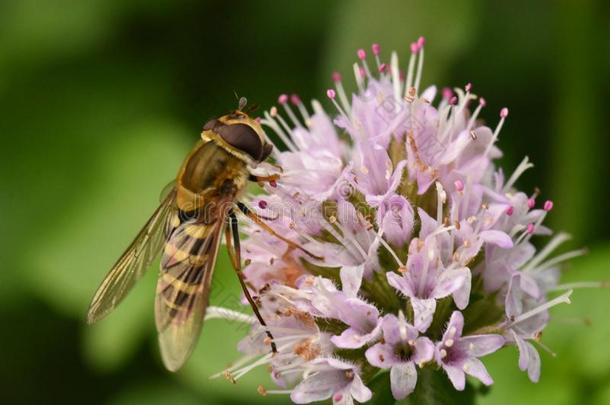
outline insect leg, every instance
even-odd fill
[[[269,183],[273,184],[279,180],[280,176],[276,174],[271,175],[267,176],[258,176],[251,174],[249,176],[249,180],[254,182],[261,183]]]
[[[241,253],[237,219],[235,213],[231,210],[229,214],[230,227],[226,229],[225,233],[229,255],[243,291],[255,314],[259,322],[265,329],[271,343],[271,348],[273,353],[277,353],[277,348],[274,339],[258,309],[258,307],[251,295],[246,284],[241,268]]]
[[[260,227],[274,236],[288,244],[292,248],[298,249],[302,251],[313,258],[319,260],[324,259],[312,253],[297,243],[288,239],[283,236],[279,234],[272,228],[264,222],[264,218],[258,215],[252,211],[244,204],[240,202],[237,202],[237,205],[241,212],[249,218]]]

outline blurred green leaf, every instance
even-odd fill
[[[59,311],[84,320],[88,304],[97,286],[158,204],[159,193],[166,179],[171,179],[185,152],[178,140],[182,131],[173,125],[158,121],[131,128],[126,128],[124,137],[118,139],[113,148],[103,149],[109,155],[102,157],[104,175],[86,195],[81,195],[73,211],[67,213],[60,226],[42,229],[32,242],[37,248],[31,252],[29,270],[25,275],[32,289]],[[150,330],[153,306],[155,269],[151,269],[145,285],[138,285],[127,299],[110,317],[86,332],[86,353],[98,366],[107,368],[117,366],[131,352],[146,330]]]
[[[115,396],[109,403],[111,405],[130,405],[135,404],[158,405],[165,405],[169,404],[176,405],[199,405],[202,403],[201,399],[195,395],[190,391],[177,386],[170,385],[164,382],[154,384],[145,384],[136,386]],[[221,404],[220,400],[206,399],[205,404],[210,405]]]

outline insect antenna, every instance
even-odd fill
[[[239,111],[243,111],[247,104],[247,98],[242,96],[242,97],[239,96],[235,90],[234,93],[235,97],[238,102],[238,106],[237,110]]]
[[[250,104],[246,110],[243,112],[245,112],[250,115],[257,110],[258,110],[259,106],[258,104]]]

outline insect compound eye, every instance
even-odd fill
[[[216,119],[212,119],[205,124],[203,128],[205,130],[211,130],[220,125],[220,122]]]
[[[227,125],[223,125],[214,129],[222,138],[225,141],[232,146],[246,153],[258,161],[262,156],[264,152],[260,138],[256,132],[249,126],[245,124],[231,124]]]
[[[273,145],[268,143],[266,143],[263,148],[263,153],[260,159],[259,159],[261,162],[265,160],[271,154],[273,150]]]

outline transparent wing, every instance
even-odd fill
[[[185,363],[194,349],[201,331],[205,314],[208,304],[211,283],[221,238],[225,225],[224,215],[219,216],[211,223],[188,221],[179,225],[172,234],[166,245],[161,265],[162,271],[158,282],[155,309],[156,322],[162,358],[165,365],[170,371],[176,371]]]
[[[155,258],[162,250],[165,239],[164,231],[167,218],[175,209],[175,189],[171,189],[164,199],[130,245],[118,260],[104,279],[95,294],[90,305],[87,318],[88,323],[93,323],[103,318],[119,304],[145,272]]]
[[[175,178],[173,180],[167,183],[163,188],[160,193],[159,198],[159,202],[163,202],[169,194],[175,191],[176,186],[177,182]]]

